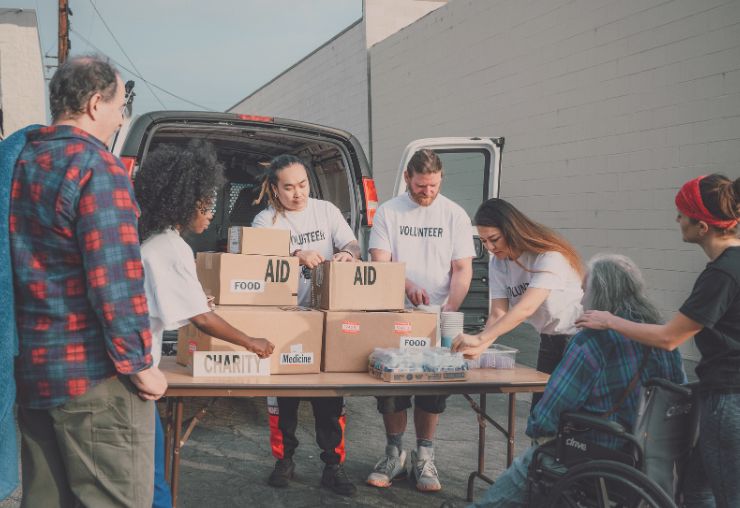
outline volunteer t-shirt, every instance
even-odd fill
[[[701,383],[701,387],[707,389],[740,389],[740,247],[729,247],[715,260],[707,264],[705,269],[699,276],[689,297],[679,310],[682,314],[705,327],[695,336],[695,342],[702,356],[696,371]]]
[[[510,308],[518,303],[528,287],[550,289],[548,297],[527,321],[541,334],[554,335],[574,335],[577,331],[574,322],[583,311],[581,302],[583,294],[580,277],[563,255],[558,252],[548,252],[540,254],[523,253],[516,261],[507,259],[501,260],[492,256],[489,263],[489,299],[508,299]]]
[[[152,338],[152,354],[155,366],[159,364],[162,351],[162,338],[164,330],[173,330],[188,324],[190,318],[210,311],[205,294],[197,278],[193,252],[177,231],[170,229],[152,236],[142,244],[141,252],[145,278],[144,284],[149,310]]]
[[[369,249],[378,249],[391,252],[391,260],[406,263],[406,277],[426,291],[432,305],[443,305],[448,298],[451,278],[451,261],[474,257],[475,251],[470,220],[463,208],[440,193],[430,206],[422,206],[413,201],[407,192],[382,204],[375,214],[369,245]],[[411,305],[407,298],[406,305]]]
[[[309,198],[306,208],[301,211],[287,211],[283,214],[279,213],[274,223],[275,212],[274,208],[269,207],[258,214],[252,223],[252,227],[272,228],[289,230],[291,237],[290,253],[298,249],[316,251],[326,259],[331,259],[335,251],[340,249],[355,240],[355,236],[341,212],[335,205],[327,201]],[[298,300],[299,305],[310,306],[311,290],[311,271],[305,267],[302,267],[299,281]]]

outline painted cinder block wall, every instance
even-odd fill
[[[683,181],[705,173],[722,172],[736,179],[740,172],[740,2],[732,0],[552,0],[545,2],[501,0],[455,0],[370,48],[373,164],[382,200],[390,196],[401,150],[415,138],[454,135],[505,136],[501,193],[528,214],[566,235],[586,258],[601,250],[629,254],[644,270],[650,294],[668,316],[680,306],[707,260],[699,248],[682,243],[675,222],[674,194]],[[693,357],[697,353],[690,344],[682,353]]]

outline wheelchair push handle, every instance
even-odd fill
[[[663,378],[650,378],[644,383],[644,387],[648,388],[652,386],[658,386],[684,396],[689,397],[692,395],[692,390],[697,387],[698,383],[694,383],[685,385],[680,385]]]

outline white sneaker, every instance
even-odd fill
[[[411,471],[412,477],[416,485],[417,490],[424,492],[436,492],[441,490],[441,484],[438,477],[438,473],[434,463],[434,449],[430,447],[420,446],[417,451],[411,451]]]
[[[392,445],[387,445],[385,451],[385,455],[375,466],[373,471],[368,477],[366,481],[369,485],[381,488],[385,488],[390,487],[394,479],[401,478],[407,474],[405,466],[406,456],[406,451],[399,452],[396,446]]]

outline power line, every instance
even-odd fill
[[[150,85],[155,88],[166,94],[184,102],[197,107],[206,111],[214,111],[213,109],[196,103],[182,97],[161,87],[156,84],[145,79],[137,72],[133,71],[109,56],[107,57],[119,67],[125,70],[138,79],[142,80],[145,84]],[[102,54],[106,53],[93,44],[73,28],[69,30],[78,37],[91,48]]]
[[[123,54],[131,65],[136,71],[140,75],[142,74],[128,55],[108,25],[100,12],[96,6],[93,0],[89,0],[90,3],[105,27],[108,32],[111,36]],[[164,109],[168,109],[158,96],[154,92],[148,81],[147,82],[142,76],[141,78],[145,83],[154,97],[161,105]]]

